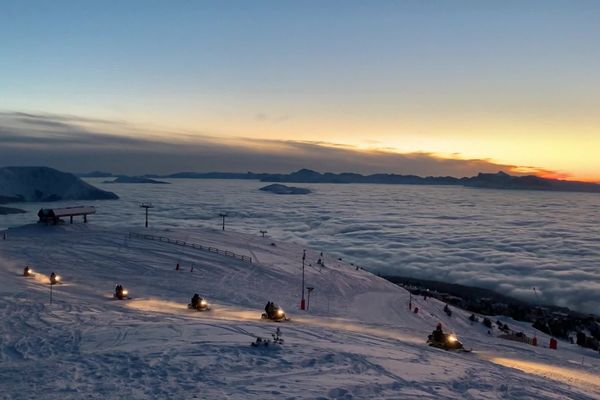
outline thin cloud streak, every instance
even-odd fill
[[[337,172],[377,173],[382,172],[419,175],[470,176],[480,172],[496,172],[500,170],[518,174],[525,172],[550,176],[567,177],[557,172],[537,168],[500,164],[487,159],[462,159],[456,156],[446,157],[426,152],[398,153],[383,149],[359,150],[347,145],[327,142],[276,140],[236,137],[223,138],[206,135],[194,135],[184,132],[159,135],[155,133],[141,134],[139,129],[123,122],[59,115],[0,112],[0,157],[5,165],[47,165],[70,171],[105,170],[109,172],[132,174],[156,173],[161,174],[182,171],[223,171],[286,172],[305,167],[322,171]]]

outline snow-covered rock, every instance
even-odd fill
[[[270,192],[276,194],[286,194],[284,195],[293,194],[291,195],[298,194],[307,194],[311,193],[310,189],[297,187],[292,187],[281,184],[273,184],[262,187],[258,190]]]
[[[115,179],[111,181],[104,181],[104,183],[126,183],[147,184],[169,184],[169,182],[160,181],[149,178],[137,176],[120,176]]]
[[[55,169],[47,167],[5,167],[0,169],[0,196],[18,201],[32,202],[43,201],[76,200],[91,200],[118,199],[117,195],[111,192],[101,190],[89,184],[72,174],[59,171]]]

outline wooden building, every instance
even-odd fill
[[[95,207],[91,206],[73,206],[75,207],[57,208],[43,208],[39,210],[38,215],[40,223],[53,224],[57,224],[63,222],[62,218],[69,217],[71,225],[73,222],[73,217],[78,216],[83,216],[83,222],[87,224],[87,215],[94,214],[96,213]]]

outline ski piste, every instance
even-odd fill
[[[538,347],[499,338],[500,331],[469,320],[470,313],[454,307],[451,317],[443,311],[445,304],[432,298],[412,300],[419,313],[410,311],[408,291],[318,250],[306,248],[306,284],[314,287],[308,311],[299,309],[300,270],[304,246],[248,234],[195,229],[172,230],[166,233],[148,228],[154,234],[178,237],[243,254],[253,254],[253,265],[215,254],[153,241],[129,239],[129,229],[75,225],[51,227],[32,225],[9,230],[8,240],[0,244],[1,308],[0,377],[6,399],[48,398],[65,399],[91,398],[99,392],[106,398],[224,398],[242,399],[319,398],[414,398],[422,395],[442,399],[477,398],[600,399],[598,354],[560,340],[556,351],[547,347],[551,337],[532,328],[530,324],[501,317],[492,317],[538,340]],[[440,321],[445,331],[455,333],[471,352],[445,351],[428,346],[424,340]],[[279,304],[294,322],[285,324],[260,319],[268,301]],[[200,293],[211,301],[211,313],[192,312],[186,308],[193,293]],[[133,298],[124,302],[107,300],[113,296],[115,282],[125,282]],[[52,270],[63,276],[63,285],[54,285],[53,301],[50,305],[48,277]],[[274,330],[279,327],[286,339],[282,344],[273,344]],[[250,345],[259,337],[272,342],[261,350]],[[23,266],[30,265],[35,275],[23,278]],[[127,363],[134,363],[136,370],[120,368]],[[184,271],[174,271],[178,261]],[[39,249],[53,249],[50,256]],[[323,257],[325,268],[315,262]]]

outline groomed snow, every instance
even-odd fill
[[[537,332],[540,348],[508,341],[489,335],[482,324],[471,325],[467,318],[471,314],[456,309],[451,319],[442,312],[443,304],[434,300],[412,299],[420,310],[417,315],[408,310],[408,292],[372,274],[325,255],[325,267],[317,266],[318,252],[307,249],[306,285],[314,286],[309,313],[298,310],[301,286],[301,247],[269,238],[209,230],[128,230],[79,224],[59,226],[30,225],[9,230],[6,241],[0,240],[0,310],[0,399],[97,399],[196,398],[219,399],[361,399],[366,398],[405,399],[600,399],[600,361],[596,353],[560,341],[557,352],[546,348],[549,338]],[[452,353],[428,347],[423,341],[439,321],[457,333],[472,353]],[[129,231],[153,234],[224,249],[253,257],[253,264],[195,249],[128,236]],[[259,316],[268,299],[282,305],[293,321],[278,324],[261,321]],[[269,337],[279,326],[286,343],[279,348],[254,348],[249,345],[257,336]],[[208,297],[213,309],[202,314],[185,308],[194,291]],[[111,298],[115,283],[122,283],[134,299],[118,302]],[[53,287],[53,304],[49,304],[48,276],[53,270],[62,276],[63,283]],[[532,335],[536,332],[526,324],[500,318],[511,327]],[[38,275],[29,279],[21,276],[24,265],[31,265]]]

